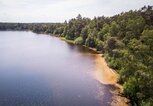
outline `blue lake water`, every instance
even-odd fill
[[[92,76],[94,70],[95,64],[94,59],[94,55],[88,55],[88,53],[93,54],[95,53],[86,48],[81,46],[77,46],[67,43],[63,41],[58,38],[47,35],[41,34],[36,34],[31,32],[21,31],[0,31],[0,106],[109,106],[112,100],[112,95],[110,91],[112,87],[108,85],[104,85],[95,80]]]

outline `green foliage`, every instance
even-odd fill
[[[152,106],[153,104],[153,102],[149,101],[142,101],[140,105],[141,106]]]
[[[131,37],[134,38],[132,37],[138,38],[139,34],[140,35],[144,28],[145,24],[145,21],[141,16],[136,19],[129,19],[126,27],[128,31],[134,32],[132,33],[135,35]]]
[[[117,38],[116,37],[112,37],[108,36],[105,42],[105,47],[103,47],[107,50],[105,51],[112,52],[112,50],[117,48]]]
[[[86,40],[85,46],[86,45],[88,47],[95,47],[95,41],[93,37],[88,37]]]
[[[153,30],[144,30],[142,33],[141,39],[142,43],[148,46],[149,46],[150,50],[149,49],[150,52],[153,51]]]
[[[110,30],[110,34],[113,36],[116,36],[119,31],[119,26],[114,20],[111,24]]]
[[[108,33],[109,31],[109,25],[108,24],[104,24],[103,28],[98,32],[98,39],[103,41],[104,39],[104,35]]]
[[[79,37],[75,39],[74,43],[78,45],[82,45],[83,43],[83,38],[81,37]]]
[[[81,36],[83,40],[83,44],[85,44],[85,42],[88,36],[88,27],[87,26],[83,28],[80,35],[81,35]]]
[[[104,42],[99,40],[97,40],[96,45],[97,52],[98,51],[102,51],[103,50]]]
[[[87,39],[86,40],[85,45],[89,47],[95,47],[96,45],[96,39],[97,33],[96,29],[93,29],[92,31],[91,29]]]
[[[138,86],[138,82],[136,78],[134,77],[130,77],[127,82],[124,83],[123,88],[124,90],[123,91],[124,95],[128,96],[128,98],[129,98],[133,101],[138,101],[137,95],[138,89],[139,91]],[[136,104],[137,104],[137,103],[136,102]]]

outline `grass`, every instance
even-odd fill
[[[69,40],[64,37],[60,37],[60,39],[69,43],[73,43],[74,45],[74,40]]]

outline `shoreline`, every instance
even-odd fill
[[[97,53],[96,55],[95,53],[95,61],[96,65],[94,75],[93,74],[94,79],[95,79],[101,83],[104,84],[109,85],[113,85],[115,87],[114,91],[109,91],[111,92],[113,96],[112,97],[112,101],[111,106],[129,106],[130,104],[130,100],[125,97],[124,98],[121,94],[123,91],[123,86],[118,83],[117,83],[119,75],[116,71],[109,67],[104,57],[103,56],[102,58],[103,54],[98,52],[96,49],[96,48],[87,47],[88,46],[82,45],[83,46],[88,48],[89,49]],[[72,40],[68,40],[63,37],[57,37],[64,41],[69,43],[73,43],[74,45],[74,41]]]
[[[111,106],[127,106],[131,105],[128,103],[130,103],[129,99],[128,99],[125,97],[124,97],[121,95],[123,91],[123,89],[122,84],[121,86],[118,82],[117,84],[118,80],[119,74],[114,70],[110,68],[107,64],[107,62],[106,62],[104,57],[101,56],[104,54],[96,54],[96,60],[95,58],[96,66],[95,72],[94,74],[94,78],[98,81],[103,84],[110,85],[112,85],[116,88],[112,91],[109,92],[111,92],[113,96],[112,97],[112,101]]]

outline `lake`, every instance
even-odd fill
[[[85,47],[73,45],[59,39],[59,38],[43,34],[36,34],[29,31],[0,31],[0,106],[109,106],[112,101],[112,94],[109,92],[114,88],[109,85],[103,84],[93,78],[93,74],[95,70],[95,52],[92,51]]]

